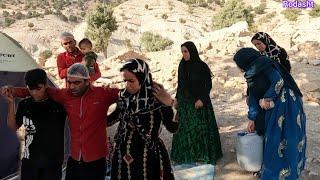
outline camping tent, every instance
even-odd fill
[[[0,87],[6,85],[10,85],[19,87],[24,86],[24,76],[27,71],[32,69],[39,68],[39,66],[34,60],[28,53],[28,52],[24,50],[20,44],[12,38],[6,34],[0,31]],[[2,143],[8,142],[8,139],[12,138],[13,133],[7,130],[6,122],[7,116],[7,104],[4,98],[0,95],[0,131],[4,133],[4,132],[8,132],[0,138],[0,145],[1,149],[5,149],[2,147],[14,148],[14,143],[4,144]],[[0,174],[2,170],[1,168],[4,164],[4,160],[7,155],[5,154],[1,154],[3,150],[0,150]],[[50,86],[54,86],[53,81],[48,78],[48,82]],[[70,146],[66,146],[66,155],[67,157],[68,147]],[[65,135],[69,135],[67,131]],[[1,180],[1,173],[0,178]]]

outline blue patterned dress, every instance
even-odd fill
[[[296,180],[299,176],[305,165],[306,155],[305,157],[307,140],[306,133],[306,117],[303,108],[302,95],[292,76],[282,67],[279,64],[267,57],[262,56],[255,50],[251,48],[243,48],[236,53],[234,60],[239,67],[245,71],[245,76],[249,90],[251,90],[249,94],[249,106],[248,119],[257,121],[258,114],[261,110],[259,103],[259,99],[271,99],[274,103],[274,107],[265,111],[264,122],[264,147],[263,162],[261,172],[261,180]],[[259,97],[255,97],[258,93]]]
[[[265,180],[282,179],[296,180],[304,168],[305,163],[306,141],[307,141],[306,134],[306,117],[303,108],[303,104],[301,96],[293,90],[286,86],[282,77],[276,68],[268,68],[265,73],[272,84],[263,97],[268,98],[272,98],[275,104],[274,108],[266,111],[265,122],[265,142],[263,162],[262,173],[261,179]]]

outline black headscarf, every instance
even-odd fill
[[[279,72],[283,79],[285,84],[286,85],[290,88],[295,91],[301,96],[302,96],[302,94],[299,89],[296,83],[292,77],[289,73],[283,66],[278,66],[280,65],[276,62],[275,62],[268,57],[260,55],[259,52],[252,48],[241,48],[234,56],[234,60],[236,63],[238,67],[245,71],[245,73],[244,77],[245,77],[248,84],[248,86],[252,86],[253,80],[256,77],[264,70],[268,68],[273,67]]]
[[[158,108],[162,105],[157,101],[156,101],[152,93],[152,78],[150,70],[148,64],[144,61],[140,59],[130,59],[130,60],[126,62],[120,70],[120,71],[127,70],[132,73],[135,74],[141,86],[141,89],[135,94],[131,94],[125,89],[123,89],[120,93],[120,107],[118,107],[122,109],[122,112],[126,111],[128,113],[133,114],[141,112],[151,111],[155,108]]]
[[[183,46],[186,47],[188,49],[190,56],[190,61],[201,61],[201,59],[200,59],[198,51],[195,45],[192,41],[188,41],[184,43],[180,46],[183,47]],[[184,58],[181,59],[184,60]]]
[[[291,70],[291,66],[289,61],[288,56],[284,48],[283,48],[276,44],[276,43],[267,33],[263,32],[258,32],[252,37],[251,41],[256,40],[258,40],[262,42],[266,47],[265,51],[261,52],[261,54],[272,58],[273,59],[277,61],[283,66],[284,66],[289,73]]]
[[[189,40],[181,45],[181,47],[186,47],[190,55],[190,60],[181,59],[178,70],[178,88],[176,97],[183,96],[183,97],[193,101],[194,100],[200,99],[204,102],[205,101],[211,102],[210,101],[209,93],[211,88],[211,80],[212,74],[207,64],[200,59],[198,51],[194,43]],[[202,78],[197,81],[195,79],[196,76]],[[198,88],[193,88],[196,87],[208,87],[204,89]]]

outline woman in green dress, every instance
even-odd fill
[[[200,59],[197,48],[193,42],[188,41],[181,45],[181,49],[183,57],[179,64],[178,73],[178,85],[176,97],[177,102],[177,110],[179,117],[180,126],[177,132],[173,135],[171,155],[172,161],[176,164],[198,163],[211,164],[215,165],[218,159],[222,157],[222,153],[219,133],[214,113],[209,94],[212,87],[212,83],[211,79],[212,75],[208,65]]]

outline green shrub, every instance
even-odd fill
[[[131,40],[126,38],[124,41],[124,45],[129,49],[132,49],[133,45],[132,47]]]
[[[8,17],[10,15],[8,11],[3,11],[2,15],[3,13],[3,17]]]
[[[78,20],[77,16],[71,15],[69,17],[69,21],[72,22],[77,22]]]
[[[142,35],[142,36],[140,39],[141,44],[143,48],[150,52],[151,51],[159,51],[163,50],[167,47],[173,44],[173,41],[172,41],[168,39],[164,38],[161,36],[157,34],[153,34],[152,32],[144,32]]]
[[[242,21],[247,21],[249,25],[253,22],[253,16],[246,8],[243,2],[236,0],[230,0],[226,2],[224,6],[218,13],[213,16],[212,23],[212,28],[215,29],[220,29],[226,27],[228,27],[237,22]]]
[[[23,15],[20,11],[16,13],[15,18],[19,20],[24,18],[25,17],[24,13]]]
[[[28,11],[27,16],[25,17],[30,18],[42,17],[40,16],[43,14],[41,14],[36,11]]]
[[[190,4],[188,7],[188,10],[187,10],[189,14],[193,14],[193,8]]]
[[[220,0],[213,0],[213,1],[215,4],[220,6],[224,4],[224,2]]]
[[[78,0],[77,3],[78,3],[78,7],[83,7],[84,3],[82,0]]]
[[[0,8],[2,9],[6,9],[6,5],[1,3],[0,4]]]
[[[82,11],[80,14],[81,17],[85,17],[86,16],[86,12]]]
[[[163,19],[167,19],[168,17],[168,15],[166,14],[162,14],[161,18]]]
[[[310,16],[313,17],[320,17],[320,5],[316,5],[309,13]]]
[[[42,3],[43,5],[48,7],[49,5],[50,7],[50,3],[46,0],[43,0]]]
[[[30,23],[29,21],[28,26],[29,27],[31,28],[34,27],[34,23]]]
[[[248,6],[246,7],[248,8],[246,8],[248,12],[250,12],[254,10],[252,6],[250,5]]]
[[[54,1],[53,8],[56,10],[63,10],[65,3],[65,1],[63,0],[56,0],[58,1]]]
[[[28,18],[32,18],[32,13],[33,15],[32,11],[28,11],[26,17]]]
[[[208,3],[204,2],[197,4],[201,7],[207,8],[209,6]]]
[[[39,58],[41,59],[45,59],[43,60],[50,58],[52,55],[52,51],[50,50],[45,50],[41,52],[40,51]]]
[[[191,39],[191,34],[188,32],[187,31],[184,35],[184,39],[189,40]]]
[[[290,21],[295,21],[297,20],[299,15],[300,15],[301,10],[297,9],[288,9],[284,10],[281,12],[285,17],[286,18]]]
[[[58,16],[62,15],[62,12],[59,10],[54,10],[56,11],[52,14],[54,14]]]
[[[180,1],[187,4],[192,5],[199,5],[200,6],[205,4],[208,5],[208,3],[212,3],[214,1],[212,0],[178,0]]]
[[[260,5],[254,8],[255,13],[258,14],[263,14],[266,12],[264,12],[266,8],[266,3],[261,3]]]
[[[65,22],[69,21],[68,20],[68,18],[63,14],[62,14],[58,16],[60,20],[64,21]]]
[[[182,18],[181,19],[180,17],[179,22],[183,24],[186,23],[186,20]]]
[[[53,13],[52,10],[48,9],[45,9],[44,14],[44,15],[48,15]]]
[[[4,23],[6,27],[8,27],[14,23],[15,23],[15,19],[7,17],[5,17],[5,22]]]
[[[271,19],[276,15],[276,11],[272,11],[274,12],[271,12],[265,15],[259,19],[258,18],[257,24],[267,23],[270,22]]]

